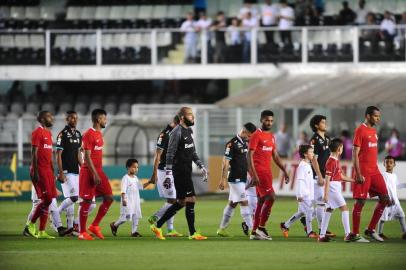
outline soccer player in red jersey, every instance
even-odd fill
[[[257,207],[254,216],[254,221],[253,230],[249,239],[256,240],[272,240],[265,227],[271,211],[272,206],[275,200],[275,193],[272,184],[273,178],[271,168],[271,163],[272,157],[277,165],[282,171],[284,175],[285,182],[288,183],[289,179],[288,174],[276,150],[275,139],[271,131],[274,119],[274,115],[272,111],[268,110],[261,111],[261,117],[260,119],[262,126],[253,133],[249,143],[248,158],[248,164],[252,177],[251,185],[256,186],[258,197]]]
[[[377,125],[380,121],[381,114],[379,108],[370,105],[366,110],[365,115],[365,121],[355,130],[353,146],[353,161],[355,172],[355,183],[353,189],[353,197],[356,201],[354,206],[352,215],[353,223],[353,230],[350,236],[350,240],[357,242],[365,242],[369,241],[359,236],[359,231],[361,216],[361,212],[368,195],[372,198],[378,195],[379,199],[368,227],[365,231],[366,236],[373,240],[382,242],[384,240],[375,232],[375,228],[385,208],[389,202],[389,198],[384,179],[378,168],[378,137],[376,131],[373,127]]]
[[[79,175],[79,195],[82,200],[80,204],[79,218],[80,228],[80,233],[78,238],[81,240],[93,240],[93,237],[86,232],[86,223],[93,197],[103,196],[103,201],[93,222],[88,228],[89,231],[100,239],[104,239],[104,237],[99,226],[100,221],[105,216],[113,201],[112,190],[108,178],[102,170],[103,144],[104,146],[103,136],[101,131],[106,125],[106,117],[107,113],[101,109],[96,109],[92,111],[92,117],[93,127],[88,129],[84,134],[82,140],[82,147],[85,151],[84,162]]]
[[[51,113],[47,111],[42,111],[38,113],[37,119],[40,124],[32,133],[32,138],[31,142],[32,146],[32,158],[30,170],[31,179],[38,196],[41,201],[37,206],[29,222],[27,223],[25,231],[30,235],[36,238],[47,239],[53,239],[54,237],[48,235],[45,231],[46,224],[48,217],[48,208],[52,201],[57,195],[54,171],[52,160],[52,146],[53,148],[52,134],[50,130],[53,124],[53,117]],[[35,224],[38,218],[40,219],[39,231],[37,232]]]

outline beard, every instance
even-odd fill
[[[48,128],[52,127],[53,125],[53,123],[51,122],[45,122],[45,126]]]
[[[268,126],[262,125],[262,130],[267,131],[271,130],[272,126]]]
[[[189,127],[193,126],[194,125],[194,121],[191,121],[185,118],[184,121],[185,124]]]

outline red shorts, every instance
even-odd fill
[[[255,187],[259,198],[261,198],[267,195],[275,193],[272,185],[273,180],[272,173],[268,172],[257,172],[259,180],[259,185]]]
[[[106,195],[112,195],[112,190],[108,178],[102,170],[97,170],[97,172],[100,177],[101,181],[99,185],[95,185],[92,172],[88,168],[84,168],[80,170],[79,179],[79,195],[81,199],[91,200],[95,197]]]
[[[39,178],[37,182],[32,184],[34,187],[37,193],[38,198],[42,200],[44,200],[51,201],[52,199],[57,197],[57,194],[55,182],[55,176],[52,170],[48,168],[43,168],[45,169],[38,168],[38,174]],[[31,176],[33,172],[31,170]]]
[[[355,183],[353,185],[353,198],[356,199],[366,199],[369,192],[369,194],[370,198],[377,196],[388,195],[388,193],[384,179],[381,173],[379,171],[378,173],[371,175],[364,176],[365,180],[363,184]]]

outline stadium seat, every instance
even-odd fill
[[[24,111],[24,105],[22,103],[18,102],[13,102],[10,107],[10,112],[16,115],[20,116]]]
[[[69,20],[79,20],[81,17],[82,12],[81,11],[82,8],[80,7],[75,7],[71,6],[67,8],[67,12],[66,19]]]

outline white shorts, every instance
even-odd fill
[[[63,183],[61,185],[64,197],[67,198],[77,196],[79,196],[79,175],[70,173],[66,174],[65,173],[66,179],[67,180]]]
[[[247,201],[247,197],[245,187],[245,183],[243,182],[235,182],[237,183],[228,182],[229,186],[229,201],[231,201],[234,203],[238,202]]]
[[[170,199],[176,199],[176,191],[173,180],[166,180],[166,172],[162,170],[157,170],[158,181],[157,182],[157,187],[159,194],[159,195],[161,198]]]
[[[390,221],[400,217],[405,217],[405,214],[400,204],[394,204],[394,205],[386,207],[381,217],[381,220],[384,221]]]
[[[37,193],[34,187],[34,185],[32,185],[31,198],[32,202],[35,203],[39,201],[39,199],[37,195]]]
[[[324,186],[319,186],[317,183],[317,179],[314,184],[314,203],[317,204],[323,204],[324,206],[325,202],[323,201],[324,191]]]
[[[345,205],[346,205],[345,199],[344,198],[342,194],[342,183],[338,181],[331,181],[330,184],[328,200],[328,202],[326,206],[327,208],[336,209]]]
[[[304,200],[301,202],[299,202],[298,208],[298,212],[305,214],[309,211],[313,211],[314,207],[313,209],[313,204],[311,200]]]

